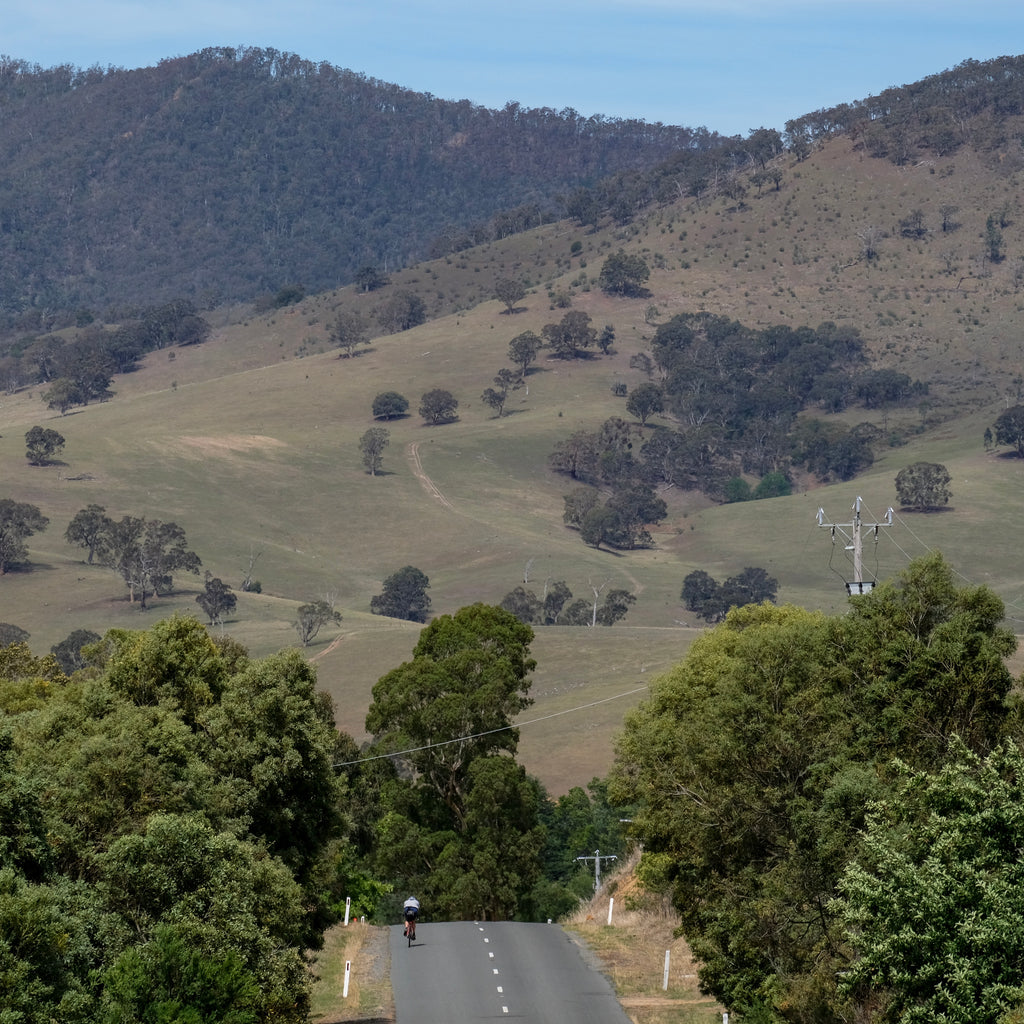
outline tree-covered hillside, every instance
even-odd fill
[[[0,183],[0,313],[8,320],[30,310],[29,327],[56,310],[142,305],[185,296],[201,303],[251,297],[291,281],[317,291],[352,281],[361,265],[401,266],[425,256],[437,238],[454,247],[468,228],[485,222],[496,235],[533,226],[554,215],[560,193],[620,171],[648,169],[678,149],[711,147],[720,140],[712,133],[640,122],[583,117],[573,110],[525,109],[512,102],[498,112],[463,101],[447,101],[275,50],[213,48],[138,70],[60,67],[45,69],[8,58],[0,59],[0,140],[6,160]]]

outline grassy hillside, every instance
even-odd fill
[[[945,463],[952,474],[953,509],[936,515],[904,515],[865,548],[865,567],[882,578],[931,547],[941,549],[966,580],[990,585],[1024,618],[1015,544],[1023,463],[982,449],[982,432],[1015,395],[1024,366],[1017,326],[1023,298],[1017,279],[1022,230],[1016,166],[962,152],[949,160],[903,168],[875,159],[840,138],[800,163],[782,157],[780,190],[750,191],[744,201],[678,202],[628,226],[590,232],[565,221],[400,273],[391,287],[418,290],[434,311],[455,310],[408,332],[377,339],[355,358],[340,358],[327,345],[327,327],[339,308],[367,310],[381,295],[329,292],[267,316],[222,310],[212,340],[201,346],[152,353],[139,372],[115,380],[116,398],[60,418],[26,390],[0,402],[0,495],[37,504],[52,523],[30,542],[32,569],[0,578],[0,619],[30,630],[33,650],[44,652],[75,628],[143,627],[176,610],[195,611],[200,578],[180,578],[180,592],[143,612],[126,602],[120,580],[62,541],[69,518],[93,501],[113,516],[138,515],[179,522],[208,570],[236,588],[253,553],[262,594],[242,594],[226,630],[259,655],[297,641],[290,625],[298,603],[333,594],[344,621],[309,649],[345,729],[359,737],[372,683],[413,649],[418,627],[369,615],[369,601],[389,573],[410,563],[429,575],[434,612],[443,613],[475,601],[497,602],[529,573],[532,588],[563,578],[578,597],[603,584],[638,594],[627,619],[611,628],[539,630],[533,707],[523,715],[522,752],[528,767],[557,792],[607,770],[612,734],[649,679],[682,656],[698,626],[678,603],[682,577],[698,567],[721,579],[749,565],[763,566],[780,581],[779,599],[834,612],[844,608],[848,556],[814,520],[819,505],[833,522],[846,522],[858,494],[876,519],[894,502],[897,470],[920,459]],[[720,507],[695,494],[665,492],[671,511],[649,550],[621,553],[590,549],[560,521],[568,482],[546,469],[547,455],[569,432],[626,412],[611,386],[642,382],[629,357],[646,349],[655,325],[678,311],[723,313],[754,326],[841,321],[859,326],[876,360],[932,383],[927,407],[843,414],[850,423],[872,418],[903,443],[878,451],[873,470],[849,484],[821,487],[803,479],[791,497]],[[561,319],[551,300],[559,292],[617,334],[613,355],[571,362],[543,358],[499,419],[480,400],[516,334]],[[369,477],[361,467],[357,439],[371,424],[371,399],[385,389],[404,393],[414,412],[423,391],[446,387],[460,400],[458,422],[430,428],[416,415],[391,423],[383,476]],[[620,246],[643,255],[652,268],[649,299],[610,299],[595,284],[603,258]],[[58,429],[67,439],[63,465],[31,468],[24,457],[24,434],[34,423]],[[986,217],[999,207],[1007,210],[1006,260],[994,265],[979,260]],[[531,290],[514,317],[489,297],[496,276],[528,280]],[[897,222],[918,207],[933,230],[923,241],[901,238]],[[860,259],[859,233],[872,225],[887,232],[871,261]],[[956,203],[958,230],[941,233],[939,208]]]

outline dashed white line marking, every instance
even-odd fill
[[[497,986],[497,992],[500,994],[504,993],[503,992],[503,987],[501,986]]]

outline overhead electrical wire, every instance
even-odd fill
[[[894,521],[903,529],[929,554],[938,550],[926,543],[913,529],[905,518],[894,513]],[[885,536],[909,563],[914,557],[900,545],[891,531],[887,531]],[[963,583],[970,586],[978,586],[978,583],[967,576],[949,562],[951,572]],[[1007,621],[1015,623],[1024,623],[1024,617],[1006,614],[1004,617]],[[1004,601],[1005,608],[1021,608],[1020,600]],[[876,539],[876,553],[877,551],[877,537]]]
[[[505,726],[494,729],[397,751],[369,756],[353,760],[333,763],[331,768],[347,767],[382,759],[396,757],[467,741],[552,719],[560,716],[591,708],[641,692],[649,688],[646,684],[635,689],[583,705],[542,716],[534,719]]]
[[[499,728],[410,748],[334,763],[333,768],[348,767],[383,759],[397,757],[480,738],[490,735],[535,724],[568,714],[588,709],[641,692],[649,688],[645,685],[604,699]],[[917,535],[905,519],[894,513],[894,518],[926,552],[931,553],[935,550]],[[891,531],[886,531],[884,535],[909,563],[914,557],[896,541]],[[842,579],[842,574],[832,564],[835,547],[835,528],[831,532],[832,547],[828,568]],[[973,586],[977,584],[951,565],[951,571],[965,583]],[[876,579],[879,570],[878,552],[879,538],[878,531],[875,531],[875,553]],[[1024,623],[1024,618],[1005,616],[1012,621]],[[870,519],[871,513],[865,501],[864,508]],[[807,541],[812,531],[809,531],[804,548],[806,553]],[[1018,602],[1009,602],[1012,606]]]

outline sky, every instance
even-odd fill
[[[787,120],[815,110],[877,94],[889,86],[911,83],[965,61],[1024,53],[1024,4],[1016,0],[540,0],[171,0],[0,0],[0,54],[38,64],[138,68],[211,46],[263,46],[285,51],[446,99],[466,99],[494,109],[514,100],[527,107],[575,108],[580,114],[642,119],[744,136],[759,126],[783,129]]]

